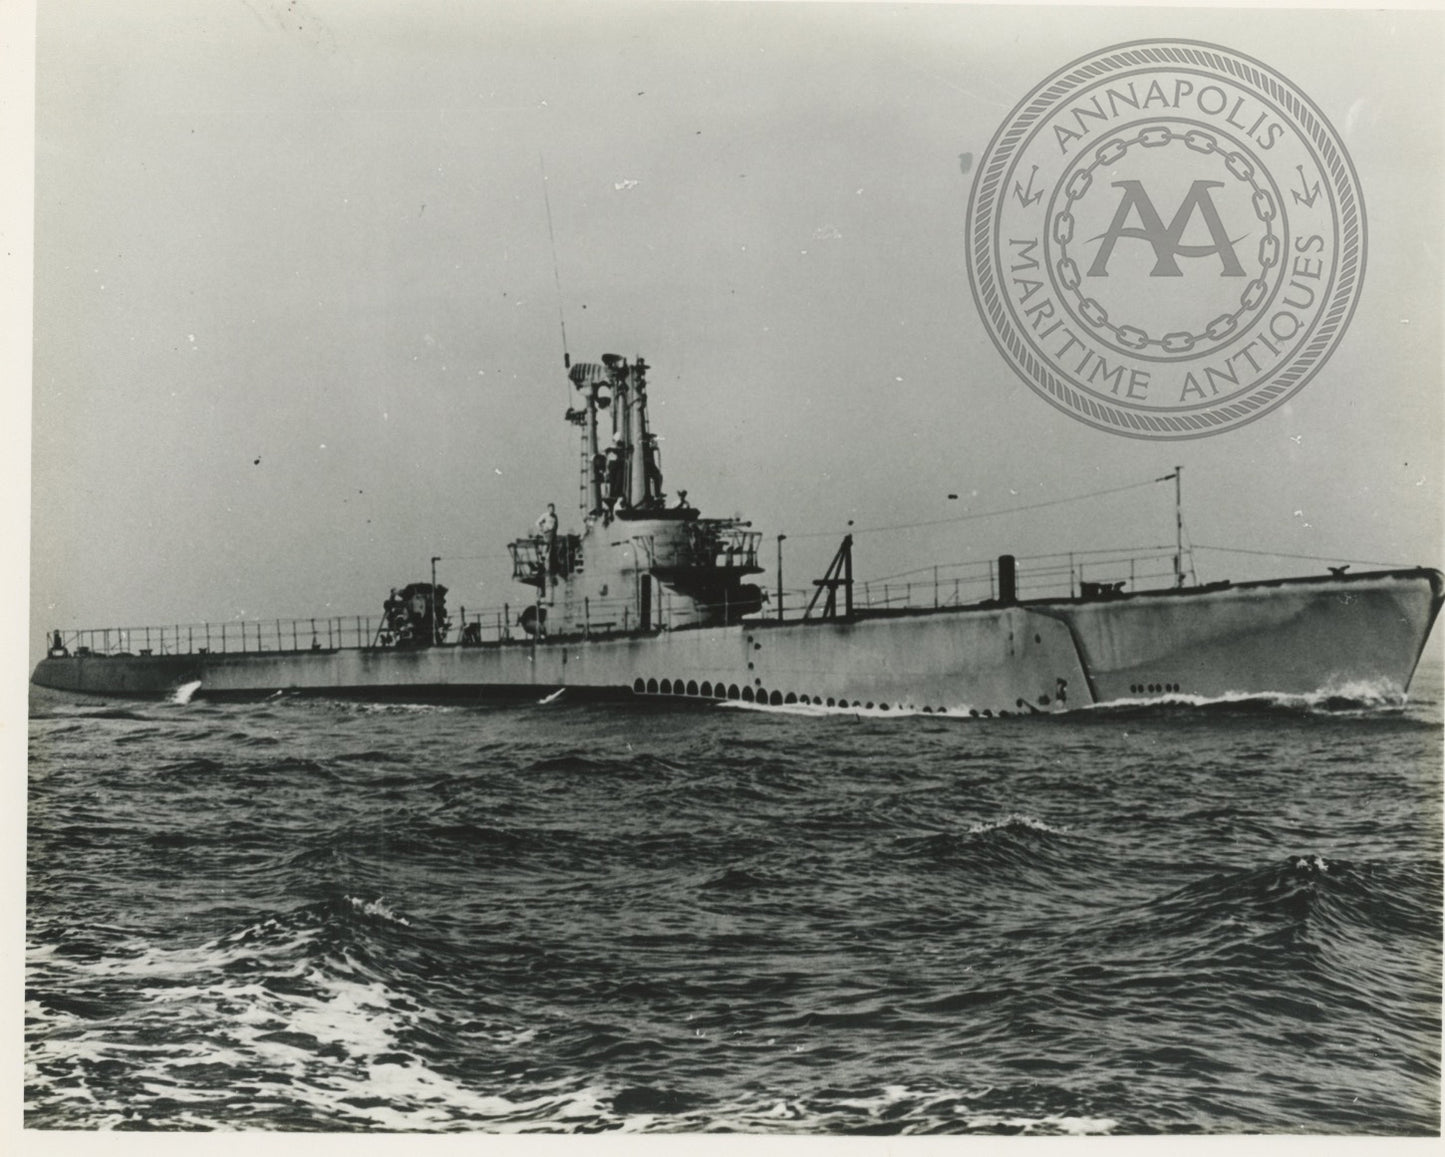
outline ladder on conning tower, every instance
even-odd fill
[[[591,464],[588,452],[587,437],[584,429],[579,435],[579,496],[578,501],[580,510],[586,515],[588,508],[588,478]]]

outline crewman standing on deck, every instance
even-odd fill
[[[607,448],[604,457],[604,477],[603,488],[604,504],[609,511],[614,511],[625,497],[625,460],[619,434]]]

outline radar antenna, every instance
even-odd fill
[[[561,338],[564,355],[564,369],[570,368],[570,356],[568,349],[565,327],[565,320],[556,245],[545,170],[544,156],[539,152],[539,166],[541,170],[542,182],[554,274],[554,282],[556,289]]]

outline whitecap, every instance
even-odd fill
[[[1010,813],[1001,819],[993,821],[974,823],[968,830],[969,834],[981,834],[989,831],[1012,827],[1024,827],[1043,832],[1055,834],[1066,834],[1069,829],[1061,827],[1056,827],[1034,817],[1018,813]]]
[[[399,915],[385,903],[384,897],[379,897],[373,901],[365,901],[358,897],[347,895],[346,899],[353,908],[365,915],[379,917],[384,920],[404,926],[410,926],[410,921],[404,917]]]

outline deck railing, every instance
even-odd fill
[[[71,654],[122,655],[271,654],[398,646],[386,630],[383,616],[334,616],[323,618],[252,620],[50,631],[47,638],[53,650],[56,642]],[[529,640],[530,636],[519,618],[534,602],[523,598],[516,603],[476,610],[460,607],[435,642],[463,645],[495,645]],[[583,618],[577,633],[588,635],[626,634],[638,626],[637,609],[630,599],[583,599]],[[676,618],[670,599],[662,598],[653,613],[656,622],[670,627],[669,618]],[[544,600],[534,605],[544,612],[550,609]]]
[[[1113,587],[1121,593],[1172,586],[1176,574],[1173,548],[1147,547],[1122,550],[1102,550],[1017,557],[1014,586],[1019,600],[1082,597],[1086,584]],[[998,599],[1000,588],[997,561],[991,560],[924,567],[881,578],[854,583],[854,610],[893,610],[959,607]]]
[[[52,631],[47,638],[72,654],[155,655],[297,653],[395,645],[383,632],[384,619],[379,616],[333,616],[329,617]],[[1018,557],[1015,588],[1019,599],[1082,597],[1086,583],[1099,584],[1125,592],[1174,586],[1175,569],[1173,548],[1135,548],[1131,551],[1094,551]],[[956,608],[988,602],[1000,596],[996,561],[933,565],[853,584],[854,613]],[[468,646],[501,645],[529,642],[532,636],[519,621],[528,608],[549,609],[526,598],[497,607],[457,610],[436,642]],[[582,621],[567,633],[595,638],[630,633],[639,627],[638,606],[631,598],[583,599]],[[673,629],[695,619],[695,605],[657,587],[651,612],[652,628]],[[801,621],[815,587],[784,589],[785,622]],[[766,603],[755,619],[777,621],[776,605]]]
[[[382,619],[360,616],[335,616],[323,618],[225,621],[137,627],[113,627],[50,632],[52,645],[57,638],[72,653],[160,655],[223,653],[288,653],[366,646],[374,644]]]

